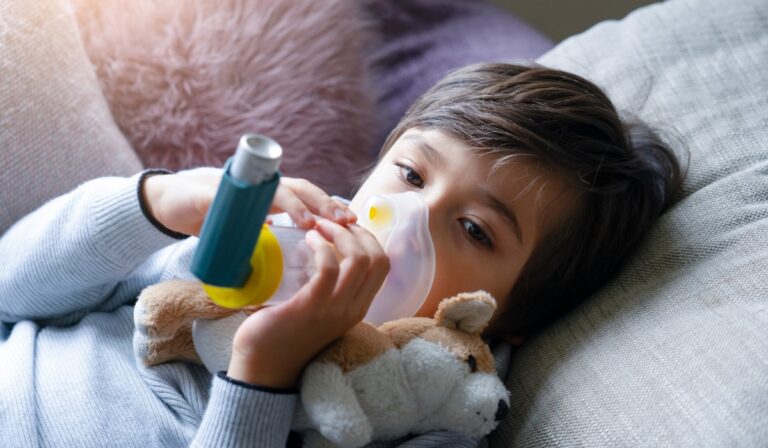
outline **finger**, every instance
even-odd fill
[[[314,227],[316,223],[315,217],[302,200],[295,194],[293,190],[283,185],[278,185],[273,202],[273,206],[269,213],[274,213],[283,211],[287,213],[294,222],[301,228],[306,229],[310,229]]]
[[[357,292],[358,301],[356,305],[360,306],[358,312],[363,316],[365,315],[373,300],[381,289],[385,281],[389,271],[388,267],[387,269],[380,269],[370,270],[365,280]]]
[[[355,236],[368,256],[369,260],[369,271],[376,274],[372,279],[374,280],[379,278],[383,279],[388,274],[390,267],[390,260],[384,249],[376,237],[366,229],[358,225],[354,224],[348,227],[350,232]]]
[[[388,258],[383,247],[376,237],[368,230],[357,224],[353,224],[347,227],[351,233],[355,235],[371,258],[372,259],[380,259],[381,262],[386,262],[388,268]]]
[[[339,275],[340,269],[333,246],[327,241],[315,230],[310,230],[306,235],[305,240],[314,253],[316,272],[309,281],[297,293],[295,297],[301,300],[309,300],[314,299],[319,300],[332,296]]]
[[[316,230],[329,242],[333,244],[340,256],[344,257],[364,252],[355,235],[346,227],[335,222],[326,219],[320,218],[317,222]]]
[[[370,258],[366,250],[355,235],[347,228],[328,220],[320,219],[318,223],[317,229],[323,237],[329,240],[333,244],[341,258],[339,277],[335,293],[342,300],[347,300],[355,295],[366,278],[370,263]]]
[[[379,242],[370,232],[358,225],[350,225],[349,229],[358,239],[367,252],[370,259],[370,263],[367,275],[363,283],[357,292],[358,299],[356,305],[360,307],[359,312],[364,316],[377,293],[381,288],[390,270],[390,261],[384,250]]]
[[[357,219],[354,213],[344,204],[332,198],[320,188],[308,181],[303,179],[285,178],[283,183],[294,192],[307,206],[312,212],[320,216],[334,221],[342,225],[345,225]]]

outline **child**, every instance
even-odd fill
[[[254,313],[236,332],[230,368],[212,378],[199,366],[175,362],[148,369],[135,361],[131,344],[134,300],[144,287],[172,277],[190,277],[187,267],[197,239],[173,240],[197,234],[219,181],[219,169],[198,169],[162,176],[151,170],[128,179],[98,178],[48,203],[18,223],[0,239],[0,320],[6,322],[0,335],[0,422],[4,446],[56,445],[173,446],[285,446],[296,397],[294,388],[303,367],[318,351],[360,321],[388,271],[388,261],[375,237],[357,225],[352,212],[306,181],[284,178],[275,198],[273,212],[284,211],[302,228],[311,229],[306,238],[315,253],[318,272],[292,300]],[[418,315],[431,316],[442,297],[483,288],[497,297],[500,309],[486,335],[511,338],[532,333],[583,299],[615,272],[677,191],[681,174],[674,155],[644,128],[624,125],[605,94],[583,78],[555,70],[502,64],[480,64],[451,73],[415,103],[385,143],[380,160],[351,201],[353,211],[371,194],[416,190],[428,206],[437,262],[434,285]],[[478,441],[456,439],[456,434],[434,434],[420,440],[426,445],[474,446]]]

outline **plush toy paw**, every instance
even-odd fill
[[[321,436],[334,444],[330,446],[338,446],[344,448],[351,448],[366,445],[372,438],[372,427],[358,401],[356,393],[352,388],[340,367],[336,364],[325,362],[309,364],[303,375],[301,393],[302,406],[311,427],[317,430]],[[317,433],[312,436],[313,442],[308,442],[305,436],[305,446],[314,447],[313,443],[321,443]],[[328,445],[323,443],[318,446]]]
[[[200,362],[192,338],[192,321],[201,317],[216,319],[228,316],[236,312],[221,307],[212,302],[205,293],[199,281],[173,280],[150,286],[141,292],[134,310],[134,349],[138,357],[147,365],[154,365],[168,361],[181,360]]]

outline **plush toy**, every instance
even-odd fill
[[[406,435],[423,433],[433,430],[452,430],[480,437],[493,430],[508,408],[508,392],[496,374],[492,354],[480,335],[496,308],[495,300],[482,290],[474,293],[464,293],[442,301],[434,318],[409,318],[388,322],[378,327],[362,322],[320,353],[304,371],[300,383],[300,401],[292,425],[293,430],[303,433],[305,446],[322,447],[334,446],[357,447],[378,440],[392,440]],[[253,310],[236,311],[222,308],[210,301],[198,282],[174,280],[149,287],[142,292],[135,310],[136,334],[135,347],[147,366],[173,360],[202,361],[211,372],[227,369],[234,330]]]

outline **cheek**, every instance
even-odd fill
[[[433,285],[427,298],[416,315],[422,317],[433,317],[439,304],[443,299],[454,296],[462,292],[471,292],[481,289],[487,291],[498,301],[502,301],[507,297],[520,273],[524,261],[513,258],[500,259],[492,256],[480,256],[471,254],[466,251],[451,250],[444,247],[436,247],[437,264]]]

